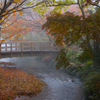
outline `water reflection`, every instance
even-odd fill
[[[26,72],[31,75],[34,75],[40,79],[46,82],[47,86],[45,86],[45,87],[41,93],[36,96],[29,98],[31,97],[27,97],[23,96],[19,98],[16,98],[16,100],[84,100],[84,96],[82,87],[82,83],[78,80],[80,79],[75,79],[75,82],[72,82],[73,77],[69,75],[65,72],[61,70],[56,70],[54,66],[49,66],[49,62],[47,66],[47,62],[45,65],[43,58],[39,57],[22,57],[24,58],[18,57],[20,58],[8,58],[0,59],[0,61],[11,62],[16,63],[16,65],[10,66],[8,67],[16,67]]]

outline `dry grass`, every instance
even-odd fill
[[[38,80],[36,77],[28,75],[28,74],[18,69],[14,68],[0,67],[0,100],[15,100],[13,99],[17,97],[15,96],[22,95],[29,95],[29,96],[38,94],[42,91],[43,87],[45,84],[44,82]]]

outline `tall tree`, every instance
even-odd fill
[[[30,8],[40,5],[42,3],[44,2],[42,2],[37,4],[34,3],[36,2],[32,2],[32,6],[26,6],[25,3],[26,3],[30,0],[0,0],[0,25],[2,25],[3,21],[9,17],[9,14],[10,16],[13,12],[14,16],[16,12],[19,12],[20,15],[22,15],[22,10],[29,8]]]
[[[83,54],[80,57],[80,59],[84,60],[88,58],[88,59],[93,61],[93,65],[95,69],[97,67],[100,66],[100,61],[99,63],[100,59],[100,31],[99,33],[100,27],[100,9],[97,10],[99,11],[94,11],[96,12],[92,14],[87,17],[85,13],[83,7],[86,5],[84,4],[86,1],[87,5],[93,5],[93,6],[95,5],[99,7],[98,3],[94,2],[94,5],[93,2],[89,3],[88,2],[87,0],[83,3],[82,1],[84,0],[81,0],[81,6],[78,0],[76,1],[78,1],[77,4],[78,4],[82,14],[82,16],[79,16],[69,12],[63,13],[65,14],[57,13],[51,13],[51,15],[47,17],[47,22],[43,25],[43,29],[46,29],[48,32],[48,34],[53,34],[55,36],[56,40],[56,44],[59,45],[63,45],[64,43],[68,45],[71,45],[78,42],[79,41],[81,41],[80,46],[83,50]],[[69,66],[69,63],[68,64]]]
[[[28,3],[29,5],[28,1],[29,3],[29,0],[0,0],[0,31],[2,27],[3,28],[7,26],[9,26],[9,21],[11,18],[12,20],[12,16],[15,17],[17,16],[15,15],[19,15],[17,14],[22,15],[23,15],[23,12],[22,11],[29,8],[35,7],[41,4],[42,3],[44,2],[42,0],[41,3],[35,4],[37,3],[33,2],[32,3],[31,7],[30,5],[28,6],[24,4]],[[11,24],[15,23],[13,22],[11,23],[10,24]],[[1,40],[0,40],[1,43],[3,41]],[[1,31],[0,33],[1,35]]]
[[[26,13],[23,18],[23,16],[21,16],[21,18],[29,23],[30,23],[31,29],[32,27],[31,34],[33,32],[38,35],[38,34],[43,37],[40,38],[44,37],[50,39],[48,40],[52,42],[53,40],[53,39],[50,35],[46,34],[46,31],[45,30],[41,30],[42,26],[42,23],[43,25],[46,21],[46,15],[50,13],[50,10],[46,11],[44,15],[44,17],[40,15],[40,14],[35,11],[33,11],[29,9],[25,10],[24,13]]]

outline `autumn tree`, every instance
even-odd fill
[[[38,35],[38,33],[40,37],[41,35],[41,39],[43,36],[43,38],[47,38],[49,41],[53,42],[53,37],[51,37],[51,35],[46,34],[46,31],[45,30],[41,30],[42,26],[42,23],[43,25],[46,21],[46,17],[48,13],[49,15],[50,11],[51,10],[46,11],[44,15],[44,17],[39,14],[38,12],[30,10],[31,9],[27,9],[26,11],[25,9],[24,15],[25,13],[24,18],[22,15],[21,18],[26,21],[27,21],[28,24],[29,22],[32,29],[30,32],[30,33],[35,32],[33,33]],[[31,36],[30,36],[31,38],[33,37]]]
[[[93,0],[95,1],[89,0],[36,0],[36,4],[40,3],[42,1],[44,2],[42,3],[38,6],[37,6],[34,8],[32,9],[37,12],[43,16],[44,16],[45,12],[48,11],[49,8],[52,13],[56,12],[60,13],[68,11],[67,10],[70,6],[74,6],[75,5],[79,10],[81,18],[83,18],[83,19],[87,17],[87,10],[91,10],[92,9],[93,11],[94,7],[96,7],[100,8],[99,2],[100,2],[99,0]],[[35,0],[33,0],[29,2],[28,5],[32,5],[34,3],[31,3]]]
[[[100,9],[99,9],[94,13],[88,16],[86,16],[86,13],[84,11],[84,7],[92,5],[93,7],[94,5],[97,6],[99,8],[99,2],[98,0],[93,2],[91,1],[87,1],[87,0],[83,2],[83,0],[81,0],[81,2],[78,1],[80,0],[77,0],[77,5],[80,7],[78,7],[80,10],[82,14],[82,16],[76,15],[72,13],[68,12],[63,13],[65,14],[57,13],[51,13],[51,15],[47,17],[47,22],[43,25],[43,29],[46,29],[48,32],[48,34],[53,34],[55,36],[56,40],[56,44],[62,46],[60,45],[66,44],[68,46],[77,43],[79,40],[80,42],[79,47],[81,47],[83,51],[82,55],[79,58],[79,60],[87,60],[85,59],[92,60],[93,62],[94,69],[95,68],[99,66],[100,66],[100,35],[99,31],[100,23]],[[67,61],[66,59],[67,63],[66,65],[69,65],[68,60]],[[59,5],[65,5],[60,3]],[[60,59],[63,59],[61,58],[57,57]],[[62,57],[61,54],[60,57]],[[73,4],[72,2],[71,4]],[[76,4],[75,2],[74,4]],[[62,50],[61,51],[62,53]]]
[[[26,3],[30,0],[0,0],[0,25],[2,25],[5,20],[12,14],[15,16],[17,11],[21,16],[22,14],[22,10],[30,8],[32,8],[41,4],[42,3],[44,2],[42,2],[37,4],[34,3],[36,2],[32,2],[32,6],[26,6],[25,3]]]
[[[14,22],[10,23],[9,24],[9,20],[13,19],[12,18],[11,16],[13,13],[13,16],[16,16],[16,12],[19,11],[19,14],[23,15],[22,14],[22,10],[21,12],[22,6],[25,2],[26,0],[21,1],[23,0],[0,0],[0,32],[1,30],[1,28],[6,28],[4,27],[10,26],[8,25],[13,23]],[[0,40],[1,41],[0,45],[4,40]],[[1,32],[0,33],[0,38],[1,36]],[[9,35],[10,35],[10,34],[9,33]]]
[[[0,0],[0,6],[1,4],[0,11],[0,28],[5,28],[3,27],[10,26],[8,25],[12,23],[9,23],[9,20],[13,18],[11,18],[12,16],[10,15],[16,16],[18,14],[23,15],[23,12],[22,11],[28,8],[33,8],[33,10],[38,12],[39,13],[43,16],[44,16],[43,12],[44,14],[48,9],[48,7],[54,7],[50,9],[53,9],[52,12],[58,11],[56,12],[61,12],[62,9],[66,10],[69,7],[67,6],[74,5],[78,5],[78,6],[80,9],[84,18],[85,18],[85,16],[83,8],[84,7],[88,5],[98,6],[99,8],[99,0],[93,1],[93,2],[90,0],[76,0],[78,1],[74,0],[70,0],[72,1],[66,0],[64,1],[60,0],[54,1],[56,0],[39,0],[41,1],[36,0],[36,2],[33,0],[30,1],[26,0]],[[27,5],[24,5],[25,4]]]
[[[52,41],[51,37],[50,36],[46,34],[45,30],[41,30],[42,26],[43,23],[46,22],[46,17],[42,17],[41,15],[36,12],[35,12],[30,9],[25,10],[23,12],[23,16],[18,16],[17,20],[15,17],[10,20],[9,19],[9,23],[13,23],[12,25],[6,26],[5,27],[1,29],[1,34],[5,41],[6,38],[6,40],[9,39],[15,40],[19,40],[23,39],[22,40],[26,38],[26,36],[30,35],[29,36],[29,40],[32,40],[33,34],[36,35],[34,34],[41,36],[41,39],[43,36],[43,38],[48,40],[51,41]]]
[[[49,38],[49,40],[51,40],[50,36],[45,34],[45,31],[43,30],[41,30],[42,24],[46,21],[46,17],[42,17],[41,15],[36,12],[35,12],[30,9],[23,9],[23,12],[21,12],[18,14],[19,13],[15,13],[11,14],[14,15],[10,17],[8,21],[6,20],[7,22],[6,23],[2,25],[1,32],[1,34],[3,38],[2,42],[3,40],[12,39],[13,37],[13,40],[17,39],[17,41],[19,36],[20,38],[21,39],[23,35],[23,39],[24,37],[24,35],[29,32],[31,34],[33,34],[33,32],[35,33],[39,33],[42,37]],[[32,35],[30,36],[31,38],[32,40]]]
[[[16,18],[11,18],[13,19],[9,20],[9,23],[15,22],[13,24],[8,27],[8,26],[1,29],[1,36],[2,36],[4,40],[11,40],[9,39],[16,40],[23,40],[25,34],[26,34],[30,31],[32,31],[32,28],[30,23],[20,18],[19,17],[17,21]]]
[[[37,4],[33,1],[31,6],[29,5],[24,5],[27,3],[30,4],[28,2],[30,1],[28,0],[0,0],[0,31],[2,27],[3,28],[9,26],[9,24],[11,25],[15,22],[9,23],[9,20],[13,19],[12,18],[12,17],[16,17],[18,15],[23,15],[23,10],[30,8],[36,7],[37,6],[41,4],[42,3],[44,2],[42,0],[41,2]],[[1,43],[3,41],[1,40],[0,40]]]

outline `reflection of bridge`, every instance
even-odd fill
[[[49,42],[40,42],[26,41],[11,41],[9,42],[3,42],[0,48],[0,52],[1,52],[0,54],[0,58],[11,57],[18,57],[22,56],[20,57],[27,56],[36,56],[49,55],[53,55],[58,53],[59,52],[59,48],[54,45],[53,43]]]

